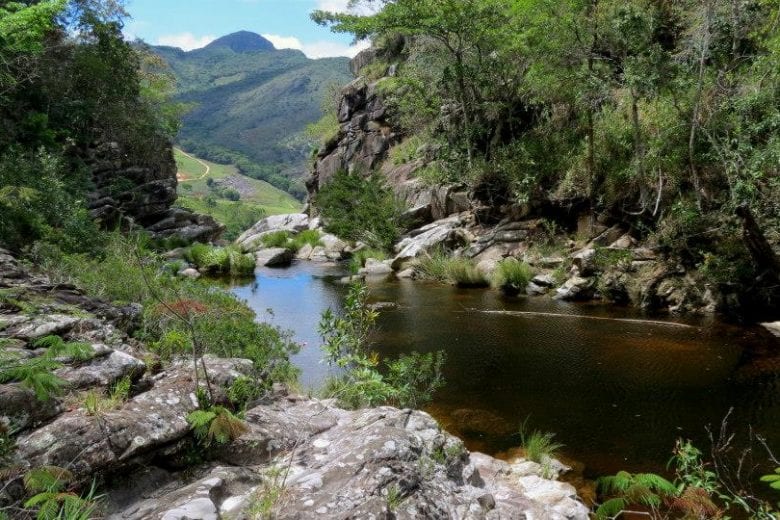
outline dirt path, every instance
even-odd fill
[[[182,178],[177,175],[179,182],[190,182],[198,180],[201,180],[207,176],[210,172],[210,166],[201,160],[187,153],[180,149],[177,149],[181,154],[197,162],[202,165],[205,169],[205,171],[200,177],[193,179]]]

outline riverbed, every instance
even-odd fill
[[[632,471],[663,471],[677,438],[688,438],[708,450],[707,425],[717,429],[730,409],[729,429],[743,433],[749,426],[764,435],[775,449],[780,448],[780,343],[760,328],[734,326],[712,319],[682,321],[643,315],[631,309],[608,305],[559,302],[547,297],[508,298],[493,290],[466,290],[437,284],[394,280],[371,283],[371,302],[392,302],[398,307],[381,313],[375,349],[383,356],[444,350],[447,356],[445,372],[447,384],[428,409],[448,430],[464,439],[469,448],[497,455],[519,444],[518,428],[525,420],[529,428],[555,432],[566,456],[586,464],[586,475],[605,475],[621,469]],[[320,315],[327,307],[339,312],[346,287],[338,282],[345,273],[342,267],[300,263],[284,270],[260,269],[254,281],[235,285],[233,292],[250,303],[260,319],[292,331],[302,348],[293,360],[302,370],[301,383],[307,389],[316,390],[331,371],[321,360],[319,328]]]

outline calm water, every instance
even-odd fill
[[[446,386],[429,410],[450,431],[462,437],[470,448],[494,454],[518,445],[517,428],[526,417],[531,428],[556,432],[567,456],[585,463],[588,474],[607,474],[620,469],[661,471],[669,458],[676,437],[689,437],[706,448],[706,424],[718,425],[730,408],[735,407],[730,423],[737,431],[750,425],[767,436],[774,449],[780,448],[780,344],[760,329],[734,327],[717,322],[655,323],[631,321],[644,317],[632,311],[609,306],[570,304],[543,298],[508,299],[495,292],[403,281],[372,284],[372,301],[396,302],[398,308],[381,314],[376,349],[388,357],[416,350],[423,352],[442,350],[447,352]],[[315,389],[329,372],[320,361],[318,324],[321,311],[329,307],[339,310],[345,287],[336,283],[343,271],[302,263],[287,270],[261,270],[255,284],[235,288],[236,294],[247,300],[262,318],[294,331],[296,339],[304,345],[295,362],[302,368],[302,384]]]

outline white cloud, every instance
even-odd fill
[[[216,39],[216,37],[211,35],[202,36],[198,37],[188,32],[183,33],[173,34],[160,36],[155,44],[160,45],[176,47],[188,51],[204,47]]]
[[[263,34],[262,36],[272,42],[277,49],[294,49],[302,51],[308,57],[314,59],[329,57],[336,57],[340,56],[353,57],[362,50],[369,47],[370,43],[366,41],[358,42],[355,46],[333,41],[302,42],[299,38],[291,36],[285,36],[270,34]]]
[[[381,2],[365,2],[367,1],[359,2],[355,7],[349,7],[350,0],[318,0],[317,5],[317,9],[333,12],[337,12],[359,14],[365,15],[368,14],[372,14],[379,9]]]

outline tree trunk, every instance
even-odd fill
[[[780,278],[780,261],[756,221],[749,207],[745,203],[736,209],[736,214],[741,218],[743,227],[743,237],[746,245],[764,281],[770,280],[776,283]]]
[[[709,50],[711,35],[712,11],[712,0],[705,0],[706,5],[705,20],[701,42],[698,65],[698,77],[692,112],[688,144],[689,166],[699,208],[702,206],[702,202],[701,183],[696,165],[695,152],[695,144],[699,121],[703,92],[706,60]]]

